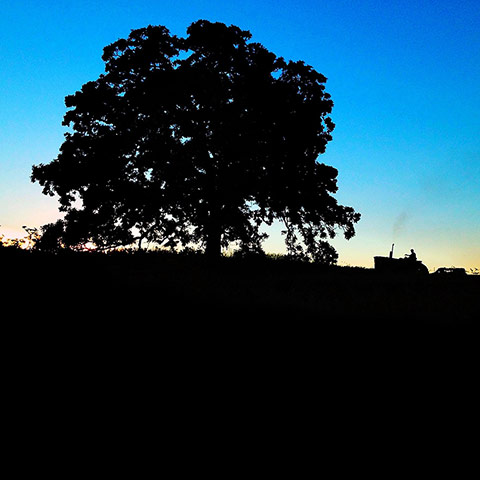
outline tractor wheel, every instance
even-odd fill
[[[420,263],[419,263],[417,267],[417,272],[423,274],[421,275],[427,274],[428,276],[429,272],[428,269],[424,264]]]

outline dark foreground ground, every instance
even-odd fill
[[[404,457],[425,457],[426,435],[438,437],[448,448],[462,436],[456,431],[444,442],[447,428],[471,424],[478,407],[471,414],[466,405],[476,399],[478,338],[476,333],[480,277],[458,279],[380,276],[373,271],[362,269],[327,269],[284,262],[235,261],[231,258],[209,267],[202,258],[165,255],[105,256],[38,256],[22,253],[0,257],[2,281],[1,308],[2,381],[5,418],[14,425],[6,443],[19,449],[17,465],[25,465],[25,440],[38,452],[43,444],[48,450],[48,460],[64,458],[69,466],[85,463],[83,456],[104,457],[107,448],[130,454],[135,443],[143,456],[157,458],[159,449],[175,460],[176,467],[192,461],[197,471],[202,465],[189,449],[209,448],[208,459],[215,464],[223,457],[230,470],[245,462],[243,456],[265,454],[265,450],[276,438],[290,454],[297,447],[301,452],[302,462],[295,461],[295,474],[306,457],[334,459],[336,469],[350,464],[370,469],[382,458],[387,460],[381,471],[404,464]],[[48,434],[58,440],[53,448]],[[208,437],[219,438],[214,445]]]
[[[270,261],[225,259],[212,266],[198,256],[152,255],[98,255],[42,256],[18,251],[16,255],[1,255],[1,336],[5,374],[14,376],[11,392],[29,390],[19,401],[22,406],[47,391],[63,398],[74,398],[91,405],[98,392],[113,389],[119,398],[158,403],[165,395],[187,412],[202,394],[215,392],[216,398],[235,398],[243,405],[255,406],[261,392],[275,391],[276,400],[295,397],[298,402],[318,405],[323,401],[347,414],[367,394],[370,410],[399,397],[401,405],[415,405],[434,377],[438,379],[434,401],[452,393],[463,400],[471,395],[460,392],[477,383],[479,302],[480,276],[455,278],[386,276],[365,268],[324,268],[280,260]]]
[[[378,328],[428,328],[475,326],[479,312],[480,276],[453,277],[385,275],[370,269],[343,267],[327,268],[309,264],[295,263],[280,259],[252,260],[226,258],[213,265],[208,264],[203,257],[166,254],[123,254],[109,255],[84,254],[52,256],[18,252],[14,254],[0,254],[3,287],[4,305],[12,303],[18,315],[29,317],[45,316],[64,321],[75,319],[113,321],[154,321],[160,323],[218,320],[225,324],[237,321],[263,323],[284,320],[293,324],[312,323],[325,328],[346,326],[357,329],[373,325]]]

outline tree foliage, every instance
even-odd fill
[[[287,249],[290,253],[329,263],[336,261],[336,252],[327,242],[340,228],[347,239],[355,235],[354,226],[361,216],[351,208],[339,205],[332,195],[337,191],[337,170],[317,161],[331,138],[334,125],[330,117],[333,103],[325,88],[326,78],[303,62],[286,61],[251,40],[251,34],[237,27],[200,20],[189,26],[185,39],[173,35],[162,25],[132,30],[127,39],[121,39],[104,48],[105,73],[66,98],[67,111],[63,124],[69,128],[57,158],[50,163],[33,167],[32,180],[41,183],[45,194],[58,195],[61,210],[65,212],[65,235],[71,245],[92,242],[104,248],[145,240],[172,247],[198,243],[212,256],[220,255],[221,247],[237,241],[243,251],[260,251],[265,236],[260,227],[280,219],[284,224]]]

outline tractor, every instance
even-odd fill
[[[376,256],[374,258],[374,266],[376,271],[384,273],[395,273],[418,274],[429,274],[428,269],[421,261],[417,260],[412,249],[412,255],[401,258],[394,258],[393,256],[394,244],[392,244],[392,248],[388,257]]]

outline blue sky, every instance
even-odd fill
[[[312,0],[174,1],[18,1],[1,1],[0,32],[0,222],[0,234],[21,235],[21,225],[39,226],[59,218],[56,200],[42,195],[40,186],[29,181],[31,165],[53,160],[63,140],[64,98],[103,72],[102,47],[128,35],[131,29],[161,24],[175,34],[184,35],[188,26],[198,18],[238,25],[276,54],[292,60],[303,60],[328,77],[327,88],[335,104],[332,116],[336,126],[332,141],[320,160],[339,169],[338,200],[363,214],[354,239],[347,241],[340,237],[334,240],[342,264],[372,266],[374,255],[387,254],[393,242],[399,257],[413,248],[430,269],[441,266],[480,267],[480,1],[401,0],[316,1]],[[278,228],[274,228],[265,246],[268,251],[282,251],[283,245]]]

